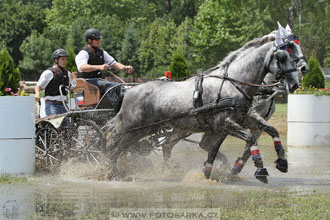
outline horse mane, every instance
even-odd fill
[[[205,71],[204,74],[206,74],[210,73],[216,69],[224,69],[228,67],[236,58],[246,50],[250,48],[255,47],[256,48],[261,46],[268,42],[274,41],[275,39],[275,37],[276,31],[272,31],[271,33],[260,38],[256,38],[250,41],[245,44],[239,49],[235,51],[230,52],[223,60],[219,62],[219,64]]]

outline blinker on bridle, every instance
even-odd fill
[[[292,51],[293,46],[292,42],[297,43],[295,44],[300,45],[300,42],[295,35],[291,35],[289,36],[285,39],[284,44],[277,46],[276,49],[285,50],[290,53],[292,53],[293,49]]]

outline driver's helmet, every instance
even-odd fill
[[[99,40],[101,38],[101,34],[98,30],[94,28],[92,28],[88,29],[85,33],[85,37],[88,42],[88,39],[97,40]]]
[[[58,49],[56,50],[52,53],[53,59],[57,59],[61,57],[68,57],[68,54],[66,50],[62,49]]]

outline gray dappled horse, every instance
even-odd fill
[[[277,130],[269,124],[266,121],[271,117],[275,110],[275,102],[274,93],[265,87],[265,88],[260,91],[258,95],[254,97],[256,100],[251,109],[249,115],[244,123],[244,127],[249,128],[251,133],[258,139],[264,130],[274,139],[274,146],[278,156],[278,158],[275,162],[276,164],[276,168],[283,172],[287,172],[287,161],[285,158],[285,154]],[[292,33],[288,24],[285,30],[279,23],[280,35],[276,47],[278,49],[288,51],[291,59],[296,63],[296,66],[300,74],[304,75],[308,70],[308,66],[299,45],[300,43]],[[225,134],[220,134],[220,135],[206,138],[200,143],[200,147],[204,149],[208,152],[208,158],[204,166],[204,175],[208,178],[211,174],[213,163],[216,157],[221,159],[226,163],[226,157],[219,152],[218,157],[217,154],[222,143],[225,139],[227,135]],[[231,171],[232,174],[238,174],[241,170],[251,155],[251,145],[247,143],[243,155],[236,160],[233,168]],[[272,75],[268,74],[264,80],[265,85],[266,84],[274,83],[276,81]],[[212,142],[214,147],[215,148],[209,148],[210,144],[207,142]],[[266,183],[267,178],[262,178],[261,182],[263,179]],[[284,41],[280,40],[284,38]]]
[[[121,108],[118,114],[109,121],[107,132],[111,132],[109,144],[110,158],[110,178],[117,174],[116,164],[119,156],[140,139],[154,133],[165,127],[173,128],[176,136],[184,136],[188,133],[194,133],[205,132],[205,136],[217,134],[228,134],[244,140],[247,144],[251,144],[256,151],[258,150],[256,138],[241,126],[244,121],[251,106],[252,98],[258,89],[251,84],[260,84],[268,72],[286,79],[290,93],[299,87],[298,73],[294,64],[289,58],[288,52],[284,50],[273,50],[275,37],[274,32],[261,38],[255,39],[247,43],[240,49],[230,53],[224,60],[205,74],[202,81],[203,91],[202,96],[203,106],[195,108],[191,98],[195,88],[195,77],[182,82],[152,81],[132,88],[125,94]],[[263,166],[262,158],[258,152],[253,158],[257,168],[256,176],[264,176],[267,171]]]

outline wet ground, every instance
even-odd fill
[[[201,219],[201,215],[206,219],[259,219],[254,213],[248,213],[252,210],[240,211],[255,217],[230,217],[228,210],[235,210],[241,207],[262,206],[266,208],[278,203],[276,207],[288,206],[298,209],[287,202],[293,197],[320,193],[330,205],[330,148],[292,147],[286,147],[289,169],[288,173],[282,173],[275,168],[276,156],[271,138],[265,135],[259,140],[261,154],[264,160],[264,164],[269,173],[268,184],[261,183],[253,175],[256,169],[250,159],[240,174],[235,178],[224,178],[225,168],[218,170],[216,177],[220,179],[219,182],[205,179],[201,173],[203,163],[206,158],[206,153],[195,144],[187,142],[181,142],[174,149],[173,156],[170,168],[164,172],[161,161],[162,157],[160,153],[121,164],[127,169],[127,181],[104,181],[105,168],[92,165],[70,163],[64,164],[58,175],[39,173],[32,177],[28,177],[26,183],[0,183],[0,219],[181,219],[178,217],[187,217],[182,219]],[[236,138],[227,138],[221,150],[226,155],[232,165],[236,158],[243,153],[244,143]],[[273,214],[275,219],[290,219]],[[146,214],[149,216],[131,216],[133,211],[136,215]],[[281,140],[284,145],[286,137]],[[189,137],[195,139],[199,137]],[[125,212],[129,216],[124,216]]]

